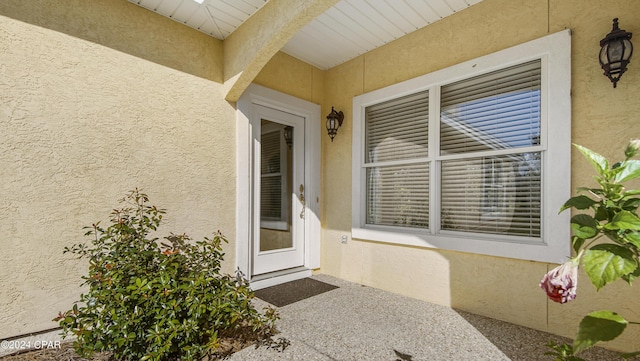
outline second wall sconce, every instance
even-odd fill
[[[326,126],[327,130],[332,142],[337,133],[338,128],[342,125],[344,119],[344,115],[342,111],[336,112],[332,105],[332,110],[327,117]]]
[[[292,148],[293,140],[293,127],[289,126],[285,126],[283,132],[283,136],[288,147],[291,148]]]
[[[600,42],[601,49],[599,56],[599,61],[601,66],[604,71],[604,75],[608,77],[616,88],[617,83],[622,75],[627,69],[627,65],[632,55],[633,49],[631,41],[632,33],[619,29],[618,22],[618,18],[614,18],[612,31],[603,39]]]

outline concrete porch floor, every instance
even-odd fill
[[[526,361],[539,360],[553,360],[553,356],[543,355],[549,349],[544,345],[552,340],[562,343],[570,340],[543,332],[464,312],[368,287],[324,275],[315,275],[314,279],[338,286],[339,288],[278,308],[281,318],[277,324],[281,333],[275,337],[287,338],[291,343],[282,353],[272,349],[249,347],[233,355],[230,360],[274,361],[279,360],[374,360],[387,361],[518,360]],[[616,353],[600,348],[593,348],[578,355],[588,361],[622,360]],[[259,309],[268,304],[258,299],[256,303]]]

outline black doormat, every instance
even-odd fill
[[[270,287],[258,290],[254,292],[256,297],[276,306],[281,307],[337,288],[339,287],[332,285],[310,278],[305,278],[293,281]]]

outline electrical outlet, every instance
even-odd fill
[[[346,244],[348,240],[348,236],[346,235],[342,235],[341,239],[341,243]]]

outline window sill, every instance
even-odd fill
[[[568,253],[567,246],[551,245],[539,238],[527,238],[517,239],[513,237],[503,237],[491,235],[466,234],[462,236],[458,233],[450,232],[436,235],[426,234],[427,230],[405,230],[399,231],[393,227],[385,227],[367,226],[362,228],[352,228],[352,239],[357,240],[362,240],[401,245],[417,247],[469,253],[533,261],[556,263],[564,262]]]

